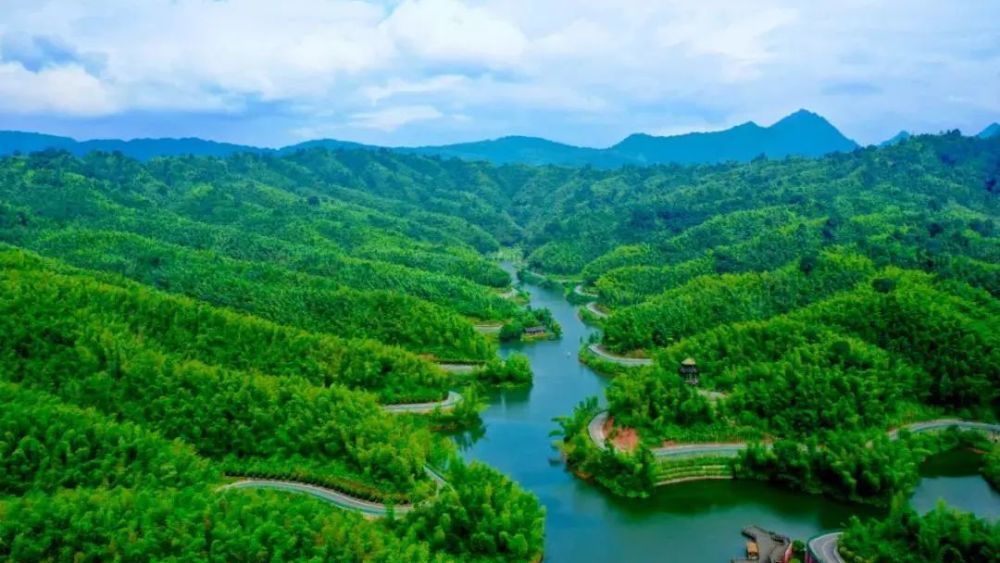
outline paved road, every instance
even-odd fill
[[[369,517],[386,517],[388,509],[386,505],[356,498],[336,490],[299,482],[267,479],[245,479],[220,487],[220,490],[253,488],[258,489],[269,489],[286,491],[311,495],[343,509],[359,512]],[[412,510],[412,505],[399,505],[394,508],[398,515]]]
[[[445,410],[453,409],[462,399],[460,394],[450,390],[447,396],[443,401],[419,403],[403,404],[383,405],[383,409],[388,412],[397,413],[407,413],[424,414],[429,413],[438,408]]]
[[[808,543],[808,549],[813,558],[813,563],[844,563],[843,558],[839,555],[838,548],[838,543],[841,533],[835,532],[812,538]]]
[[[472,373],[484,366],[482,364],[470,363],[438,363],[437,365],[446,372],[460,374],[467,374]]]
[[[735,457],[741,451],[747,447],[747,443],[694,443],[667,446],[651,449],[651,453],[658,459],[664,459],[671,458],[675,459],[695,457]],[[602,411],[595,416],[588,425],[588,432],[592,441],[600,448],[604,449],[608,443],[604,428],[608,415],[608,411]]]
[[[476,331],[482,334],[498,334],[501,330],[504,324],[477,324],[473,325]]]
[[[359,512],[370,518],[379,518],[388,515],[387,505],[351,496],[346,493],[325,487],[289,480],[247,478],[222,486],[218,490],[253,488],[279,490],[311,495],[343,509]],[[445,400],[435,402],[408,404],[382,405],[385,411],[395,413],[413,413],[418,414],[431,412],[436,408],[447,410],[455,407],[462,399],[460,394],[451,390]],[[424,472],[436,485],[438,489],[448,484],[442,475],[430,466],[424,466]],[[411,510],[414,506],[407,504],[401,504],[394,507],[395,514],[403,514]]]
[[[270,479],[252,479],[248,478],[222,486],[217,490],[240,489],[246,489],[250,488],[279,490],[311,495],[343,509],[359,512],[367,517],[374,518],[386,517],[389,508],[384,504],[358,498],[336,490],[325,487],[293,481]],[[424,473],[436,483],[438,489],[447,485],[444,477],[429,465],[424,465]],[[414,505],[408,504],[394,505],[394,512],[401,515],[412,510]]]
[[[598,294],[589,292],[584,290],[582,284],[575,285],[573,290],[576,295],[582,297],[592,299],[596,299],[600,296]]]
[[[966,421],[958,419],[937,419],[935,420],[914,423],[901,427],[908,430],[912,433],[918,433],[930,431],[946,429],[955,427],[965,430],[976,430],[985,432],[996,436],[1000,436],[1000,424],[987,423],[972,421]],[[893,439],[898,438],[899,429],[895,429],[889,432],[889,436]]]
[[[608,417],[608,411],[601,411],[592,419],[588,425],[588,431],[591,439],[599,449],[604,449],[606,446],[606,436],[603,429],[604,426]]]
[[[590,345],[588,348],[590,352],[605,360],[621,365],[633,367],[638,366],[648,366],[653,364],[653,360],[648,358],[633,358],[618,356],[604,350],[600,345],[595,343]]]
[[[598,308],[596,302],[588,302],[585,306],[586,309],[595,316],[599,318],[606,318],[610,315],[603,311]]]
[[[739,453],[747,448],[748,444],[743,442],[731,443],[695,443],[681,444],[652,448],[651,452],[657,459],[703,457],[736,457]],[[953,419],[938,419],[909,424],[903,427],[915,433],[952,428],[959,428],[967,430],[975,430],[987,432],[996,436],[1000,436],[1000,424],[995,424]],[[604,431],[604,426],[608,416],[607,411],[603,411],[595,416],[588,425],[588,432],[593,442],[600,448],[606,448],[606,437]],[[898,430],[893,430],[888,433],[891,439],[898,439]]]

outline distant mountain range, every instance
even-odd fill
[[[0,131],[0,155],[31,152],[52,148],[82,154],[94,151],[119,151],[134,158],[145,160],[158,156],[192,155],[223,156],[238,152],[285,153],[308,148],[323,147],[338,150],[382,150],[475,160],[485,160],[500,164],[515,163],[613,168],[625,165],[645,165],[670,163],[689,164],[750,160],[761,155],[773,158],[792,156],[816,157],[835,152],[846,152],[858,148],[858,144],[846,137],[823,117],[805,110],[799,110],[766,127],[749,122],[722,131],[663,136],[635,134],[610,147],[602,149],[575,146],[534,137],[512,136],[497,139],[437,146],[407,147],[386,147],[329,139],[313,140],[277,149],[217,142],[197,138],[76,141],[72,138],[20,131]],[[977,135],[984,139],[1000,134],[1000,125],[993,123]],[[909,137],[909,133],[903,131],[881,145],[894,144]]]
[[[224,156],[237,152],[265,152],[271,150],[237,144],[223,143],[197,138],[173,138],[120,140],[114,139],[78,141],[71,138],[37,133],[14,131],[0,131],[0,154],[10,154],[16,151],[24,153],[50,149],[62,149],[79,155],[94,151],[112,152],[117,151],[140,160],[146,160],[158,156],[173,156],[189,154],[207,156]]]

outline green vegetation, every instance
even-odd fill
[[[995,444],[984,457],[983,474],[987,481],[996,489],[1000,491],[1000,444]]]
[[[428,542],[432,548],[448,552],[478,554],[484,557],[499,560],[530,560],[540,557],[543,545],[544,510],[540,509],[536,498],[493,470],[475,461],[470,466],[457,465],[449,474],[449,486],[442,491],[438,502],[419,507],[403,519],[401,532],[418,537]]]
[[[530,309],[521,313],[514,320],[503,325],[498,335],[500,342],[507,342],[545,338],[558,339],[561,335],[561,327],[553,318],[549,309]],[[526,329],[540,328],[544,330],[541,334],[526,334]]]
[[[476,379],[490,385],[509,386],[515,386],[530,385],[532,381],[532,370],[528,358],[523,354],[513,353],[505,360],[498,358],[492,359],[485,364],[481,371],[476,374]]]
[[[640,448],[633,453],[619,451],[611,445],[603,449],[597,447],[590,438],[587,429],[589,423],[599,411],[598,404],[594,396],[577,406],[572,415],[556,418],[560,429],[553,431],[554,435],[561,436],[558,445],[565,457],[568,465],[576,474],[586,479],[594,479],[600,484],[615,493],[623,496],[638,497],[648,496],[656,481],[656,473],[652,456],[648,449]]]
[[[853,517],[839,541],[839,551],[846,562],[859,562],[887,563],[897,561],[918,560],[932,563],[990,561],[1000,559],[1000,523],[977,518],[973,515],[956,511],[939,504],[935,509],[922,516],[907,508],[897,508],[884,520],[861,520]]]
[[[181,358],[196,360],[237,370],[304,378],[314,385],[327,386],[338,384],[374,392],[386,403],[442,399],[447,391],[448,377],[434,366],[407,352],[369,340],[348,339],[308,332],[210,306],[187,298],[171,296],[138,284],[110,276],[96,276],[14,249],[0,250],[0,284],[3,288],[4,300],[1,305],[10,323],[16,320],[26,329],[34,319],[45,324],[56,318],[73,319],[62,328],[79,333],[89,329],[141,336],[143,345],[159,349]]]
[[[833,293],[851,288],[872,273],[873,267],[869,261],[861,257],[829,253],[813,260],[808,268],[798,262],[773,272],[734,274],[700,277],[636,306],[618,310],[604,323],[606,344],[614,351],[623,351],[660,347],[719,324],[767,318],[802,306]]]
[[[886,430],[917,420],[946,416],[994,421],[1000,418],[999,302],[1000,242],[995,224],[1000,204],[992,190],[997,172],[997,146],[950,135],[916,138],[894,147],[815,160],[756,161],[748,165],[622,171],[584,187],[567,187],[545,205],[566,210],[535,231],[543,242],[527,259],[533,268],[579,274],[599,292],[598,303],[611,307],[612,314],[602,321],[604,347],[621,355],[652,355],[655,367],[623,369],[584,353],[585,360],[616,376],[606,393],[614,427],[636,432],[641,443],[632,455],[665,442],[751,441],[759,444],[744,453],[733,468],[737,476],[772,480],[792,487],[858,501],[886,504],[898,493],[912,490],[925,449],[887,439]],[[696,359],[701,389],[697,393],[676,374],[681,361]],[[630,494],[649,492],[641,482]],[[583,193],[588,206],[575,205]],[[615,476],[595,474],[598,482]]]
[[[499,294],[511,284],[507,274],[480,254],[497,248],[493,236],[457,217],[413,208],[412,204],[348,186],[325,183],[333,155],[323,152],[284,159],[238,155],[227,160],[177,158],[138,163],[117,155],[93,154],[80,158],[52,152],[0,160],[0,326],[0,397],[6,408],[0,417],[0,559],[290,559],[446,561],[532,559],[541,555],[543,514],[536,498],[487,466],[464,466],[450,441],[430,429],[475,426],[482,403],[472,387],[455,409],[422,417],[391,414],[381,405],[441,400],[459,384],[531,381],[523,359],[489,364],[499,368],[480,379],[454,378],[428,359],[485,361],[495,358],[495,346],[474,331],[473,321],[520,322],[546,312],[529,312]],[[357,498],[390,504],[419,503],[406,517],[373,522],[313,499],[276,492],[217,489],[237,476],[282,479],[323,486]],[[442,468],[448,484],[442,488],[425,474],[428,464]]]
[[[1000,198],[1000,138],[973,139],[947,133],[823,158],[613,169],[502,166],[383,151],[326,150],[133,160],[119,154],[46,152],[0,159],[0,394],[4,399],[0,512],[0,559],[192,559],[489,560],[538,558],[542,547],[542,511],[536,499],[488,467],[462,464],[448,439],[435,430],[477,429],[480,385],[523,385],[531,380],[525,358],[496,359],[496,344],[473,325],[500,325],[498,340],[523,340],[528,327],[558,337],[560,330],[548,310],[528,310],[507,295],[512,279],[488,256],[509,245],[525,250],[524,280],[538,272],[554,285],[595,287],[599,306],[608,308],[603,345],[615,353],[652,356],[655,366],[629,370],[589,357],[615,376],[606,394],[616,429],[639,442],[627,451],[595,448],[586,432],[597,401],[560,420],[561,446],[573,470],[622,495],[646,495],[657,482],[696,475],[752,477],[854,500],[884,504],[913,486],[916,465],[928,453],[967,440],[949,435],[886,437],[886,431],[917,420],[944,417],[1000,419]],[[227,474],[290,478],[393,504],[422,500],[407,516],[373,523],[304,497],[290,504],[280,492],[215,491]],[[753,441],[739,458],[658,463],[650,450],[666,441]],[[387,413],[384,404],[439,401],[459,386],[468,399],[453,410],[420,416]],[[470,377],[446,373],[432,361],[468,362],[486,367]],[[679,363],[696,359],[701,382],[696,390],[676,374]],[[442,488],[424,473],[427,464],[442,468],[450,483]],[[996,452],[983,470],[996,483]]]

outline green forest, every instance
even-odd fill
[[[605,312],[599,346],[608,353],[653,360],[642,369],[608,364],[607,408],[616,428],[636,432],[635,450],[596,449],[586,427],[599,410],[596,397],[558,420],[561,448],[572,470],[623,496],[646,496],[660,478],[652,449],[666,442],[742,441],[751,444],[725,468],[737,476],[885,507],[914,488],[921,459],[959,445],[985,450],[983,475],[1000,482],[1000,451],[971,434],[886,434],[912,422],[947,417],[997,422],[1000,409],[1000,138],[980,139],[949,133],[817,158],[605,169],[484,163],[384,151],[311,148],[289,153],[159,157],[140,162],[117,153],[48,151],[0,158],[0,464],[0,560],[151,559],[406,561],[536,560],[543,555],[544,511],[537,497],[488,465],[464,461],[443,429],[474,425],[484,388],[530,386],[532,366],[524,354],[498,359],[498,342],[560,337],[560,327],[548,310],[527,308],[497,256],[513,247],[525,257],[520,269],[582,286]],[[946,553],[996,554],[996,528],[942,508],[923,516],[896,509],[884,522],[851,522],[843,545],[888,560],[917,547]],[[390,507],[388,518],[371,520],[304,495],[218,487],[251,476],[312,484]],[[443,401],[455,390],[469,398],[449,413],[398,414],[390,407]],[[698,385],[688,384],[677,369],[688,358],[698,365]],[[969,537],[959,546],[941,539],[956,528]],[[448,365],[472,365],[472,373],[456,374]]]
[[[586,362],[614,377],[605,394],[613,434],[639,436],[636,448],[595,448],[587,426],[598,412],[597,402],[586,402],[559,421],[560,447],[575,472],[622,496],[649,496],[657,483],[676,475],[720,475],[768,481],[784,487],[855,502],[887,506],[915,490],[921,463],[932,454],[962,447],[984,452],[982,475],[996,487],[998,455],[984,435],[975,433],[914,434],[889,432],[918,421],[955,418],[991,422],[1000,420],[1000,234],[999,145],[948,134],[914,139],[895,147],[861,150],[816,161],[758,159],[745,166],[685,167],[667,179],[648,169],[632,170],[633,180],[604,186],[606,199],[563,197],[557,204],[576,209],[544,227],[528,259],[534,269],[578,279],[608,317],[584,316],[604,328],[599,344],[606,352],[629,358],[652,358],[651,367],[627,367],[583,351]],[[996,529],[968,515],[950,516],[941,514],[927,516],[928,528],[960,526],[964,544],[945,547],[929,560],[989,560],[996,552]],[[736,458],[707,456],[681,461],[661,461],[651,453],[663,444],[748,442]],[[917,545],[947,541],[943,536],[908,540],[883,552],[860,547],[856,553],[879,553],[877,560],[900,560]],[[879,525],[852,524],[853,537],[878,542],[877,534],[893,535],[901,517],[894,516]],[[693,359],[698,369],[697,384],[686,382],[680,364]],[[637,210],[631,215],[610,211],[631,205]]]
[[[1000,557],[1000,523],[979,519],[967,514],[952,510],[941,504],[923,516],[908,508],[896,508],[885,520],[863,521],[853,518],[840,541],[840,553],[848,563],[862,562],[884,563],[917,559],[933,563],[942,563],[950,561],[992,561]]]

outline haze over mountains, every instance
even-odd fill
[[[800,109],[765,128],[751,121],[722,131],[689,133],[671,136],[633,134],[613,146],[603,149],[570,145],[536,137],[510,136],[496,139],[436,146],[406,147],[383,147],[333,139],[319,139],[275,149],[189,138],[136,139],[132,140],[104,139],[80,141],[67,137],[20,131],[0,131],[0,155],[31,152],[52,148],[65,150],[78,155],[94,151],[119,152],[142,161],[159,156],[193,155],[220,157],[239,152],[286,153],[308,148],[388,150],[469,160],[484,160],[498,164],[517,163],[537,165],[592,166],[598,168],[615,168],[625,165],[692,164],[750,160],[761,155],[773,158],[792,156],[816,157],[835,152],[847,152],[859,147],[819,114]],[[976,136],[986,138],[1000,134],[1000,125],[992,123]],[[894,144],[908,137],[910,133],[903,131],[881,145]]]

